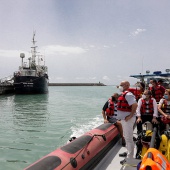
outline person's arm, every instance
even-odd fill
[[[104,110],[102,110],[103,120],[104,118],[104,123],[108,123],[110,121],[108,121]]]
[[[127,121],[133,117],[136,112],[137,107],[137,103],[134,95],[130,92],[128,92],[125,97],[128,103],[132,108],[131,109],[130,115],[126,116],[125,121]]]
[[[155,99],[153,99],[153,106],[154,110],[153,117],[156,117],[154,118],[158,117],[158,108],[157,103]]]
[[[165,113],[164,113],[162,109],[161,110],[163,103],[164,99],[161,99],[159,103],[158,108],[159,113],[160,113],[167,118],[168,115]]]
[[[142,104],[141,99],[139,99],[137,109],[136,108],[137,118],[138,118],[136,122],[138,122],[136,123],[142,122],[140,110],[141,110],[141,106]]]
[[[142,104],[141,99],[139,99],[137,109],[136,108],[137,117],[140,117],[141,116],[140,109],[141,111],[141,106]]]
[[[157,103],[155,99],[153,99],[153,106],[154,110],[152,122],[154,123],[158,123],[157,119],[156,119],[158,116],[158,108]]]
[[[137,103],[134,103],[130,106],[132,106],[132,109],[130,115],[128,115],[125,119],[125,121],[127,121],[133,117],[136,112],[137,107]]]
[[[107,117],[105,113],[105,112],[108,107],[108,100],[103,107],[102,112],[103,117],[104,121],[104,123],[108,123],[109,121],[108,122]]]

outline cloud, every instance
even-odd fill
[[[105,48],[110,48],[110,46],[106,45],[102,46]]]
[[[92,48],[95,48],[95,45],[91,45],[88,47]]]
[[[62,77],[56,77],[56,80],[60,80],[64,78]]]
[[[20,55],[20,53],[25,53],[25,55],[29,55],[29,53],[25,51],[17,50],[4,50],[0,49],[0,57],[19,57]]]
[[[56,45],[47,45],[49,46],[45,46],[40,49],[40,51],[45,51],[45,54],[48,55],[52,55],[59,54],[63,55],[78,54],[82,54],[88,51],[86,50],[88,49],[85,49],[81,47],[66,46]]]
[[[95,77],[89,77],[89,79],[94,80],[97,78]]]
[[[83,80],[87,78],[82,77],[77,77],[74,79],[79,80]]]
[[[103,76],[103,78],[101,79],[109,81],[111,79],[107,76]]]
[[[137,30],[136,28],[136,31],[130,33],[130,36],[136,36],[140,34],[141,33],[146,31],[146,29],[142,29],[138,28]]]

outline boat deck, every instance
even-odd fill
[[[122,146],[120,141],[119,140],[116,144],[107,154],[101,161],[94,169],[95,170],[136,170],[138,163],[142,160],[137,159],[133,158],[135,159],[129,159],[128,161],[128,158],[125,166],[122,166],[120,163],[120,161],[124,159],[123,157],[119,157],[119,154],[125,152],[126,152],[126,148]],[[136,147],[135,150],[134,155],[136,152]],[[136,130],[136,128],[134,131],[135,134]]]

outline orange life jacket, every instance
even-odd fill
[[[125,91],[125,93],[124,91],[118,99],[117,108],[117,110],[128,112],[131,112],[132,108],[131,105],[130,107],[125,97],[126,95],[129,91]]]
[[[161,107],[162,111],[167,114],[170,114],[170,103],[168,106],[168,102],[165,98]]]
[[[148,103],[147,104],[146,100],[142,99],[141,102],[142,100],[141,110],[140,108],[141,115],[153,115],[154,111],[153,103],[153,99],[150,99]]]
[[[114,114],[114,103],[111,98],[108,100],[108,107],[105,112],[106,112],[106,115],[109,116],[113,116]]]
[[[147,167],[151,167],[152,170],[170,170],[170,164],[167,159],[161,152],[154,148],[149,148],[147,152],[145,154],[143,158],[141,163],[140,168],[139,170],[146,170]]]

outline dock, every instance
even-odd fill
[[[0,84],[0,95],[3,94],[15,93],[14,92],[14,86],[12,85],[4,85]]]
[[[0,79],[0,95],[5,94],[14,93],[14,87],[13,80],[13,76],[8,76],[10,77],[6,77],[2,79]]]
[[[105,84],[98,82],[100,83],[49,83],[49,86],[107,86]]]

